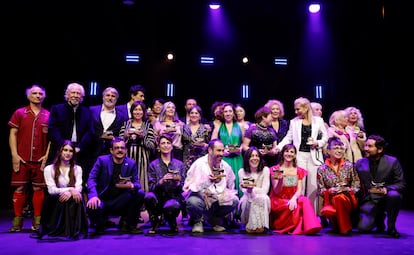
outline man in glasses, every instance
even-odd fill
[[[138,175],[138,171],[136,162],[126,156],[126,145],[124,140],[115,137],[111,144],[110,154],[98,157],[89,175],[88,184],[88,202],[86,204],[91,223],[95,226],[95,235],[99,235],[103,233],[105,229],[105,222],[109,216],[121,216],[119,227],[122,232],[133,234],[141,234],[142,230],[137,227],[140,210],[144,202],[144,191],[142,190]]]

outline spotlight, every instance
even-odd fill
[[[209,4],[209,8],[212,10],[216,10],[220,8],[221,6],[219,1],[213,1]]]
[[[319,3],[313,3],[309,5],[309,9],[308,7],[310,13],[318,13],[320,11],[321,7]]]

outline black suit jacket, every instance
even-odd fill
[[[377,172],[375,178],[371,175],[370,168],[370,160],[367,158],[363,158],[359,160],[355,163],[355,168],[360,178],[362,195],[364,197],[369,195],[368,190],[373,186],[372,182],[380,183],[383,182],[385,187],[389,190],[394,190],[400,193],[405,189],[406,184],[405,182],[403,170],[397,158],[387,155],[381,157],[379,162]]]
[[[93,139],[92,119],[90,111],[88,107],[79,104],[75,114],[72,106],[65,102],[65,103],[54,105],[51,107],[48,125],[48,137],[51,142],[48,161],[50,163],[54,161],[54,156],[64,140],[71,140],[74,121],[76,119],[76,126],[77,138],[76,147],[80,148],[80,152],[77,159],[81,161],[88,157],[88,151],[92,145]]]
[[[102,105],[96,105],[89,108],[91,112],[92,118],[92,122],[94,133],[94,138],[93,142],[97,145],[93,148],[96,156],[101,155],[108,154],[110,146],[110,141],[106,139],[101,139],[104,129],[100,116],[102,107]],[[114,137],[119,137],[120,130],[125,121],[128,117],[124,115],[124,113],[116,108],[116,117],[107,130],[113,132]]]

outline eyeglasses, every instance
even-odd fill
[[[116,146],[112,148],[115,150],[119,150],[117,149],[123,150],[127,148],[123,146]]]
[[[332,147],[331,150],[343,151],[346,149],[344,147],[340,146],[334,146],[336,147]]]

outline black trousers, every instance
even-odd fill
[[[138,224],[138,220],[141,208],[144,202],[145,193],[141,190],[137,191],[125,191],[115,198],[111,199],[102,200],[101,208],[93,209],[88,208],[87,212],[91,222],[92,222],[98,227],[103,227],[108,216],[122,216],[123,218],[129,226],[134,227]]]
[[[402,201],[402,196],[399,192],[391,190],[385,195],[371,194],[362,201],[359,208],[360,218],[358,225],[358,229],[362,232],[367,232],[372,230],[375,226],[378,227],[384,226],[385,216],[387,219],[387,224],[388,230],[395,229],[396,221],[401,207]]]

